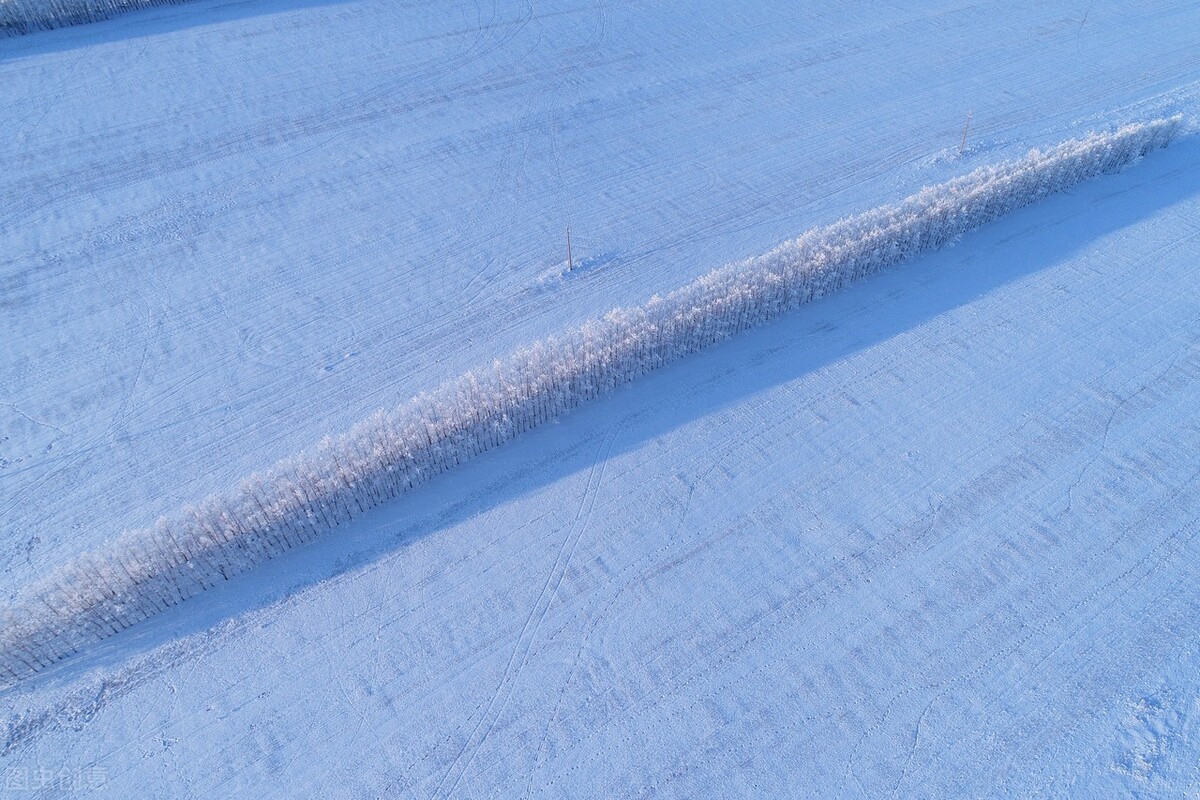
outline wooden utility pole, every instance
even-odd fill
[[[570,230],[568,225],[566,229],[567,250],[568,260],[568,271],[573,271],[573,262],[571,248]]]
[[[973,113],[973,111],[968,113],[964,127],[960,144],[959,156],[961,156],[965,150],[965,143],[969,127]]]

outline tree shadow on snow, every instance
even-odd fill
[[[225,622],[236,630],[239,616],[271,605],[316,584],[390,557],[403,560],[406,544],[447,531],[456,524],[593,466],[602,439],[615,428],[619,432],[609,456],[632,450],[657,437],[770,388],[793,381],[973,301],[1002,286],[1065,261],[1100,237],[1113,234],[1200,193],[1200,139],[1186,139],[1118,175],[1097,178],[968,234],[958,246],[919,258],[660,370],[481,456],[306,546],[283,555],[116,636],[25,682],[26,686],[64,683],[94,669],[109,670],[179,637],[205,632]]]

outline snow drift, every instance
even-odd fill
[[[1170,142],[1182,126],[1180,117],[1135,124],[1065,142],[1047,151],[1034,150],[1018,160],[985,167],[901,200],[808,232],[764,254],[716,270],[662,297],[656,296],[641,306],[621,308],[518,350],[487,367],[462,375],[389,410],[380,410],[351,429],[246,479],[230,492],[208,498],[146,528],[127,531],[99,550],[83,553],[24,590],[4,613],[0,640],[0,680],[12,683],[274,556],[307,541],[479,453],[660,366],[768,320],[874,272],[937,247],[995,218],[1094,176],[1117,169]]]
[[[186,0],[0,0],[0,37],[23,34],[40,30],[48,30],[86,22],[99,21],[128,11],[147,7],[180,3]]]

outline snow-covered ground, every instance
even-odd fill
[[[1200,357],[1200,145],[1187,139],[1121,175],[1100,179],[994,224],[958,244],[646,378],[357,521],[342,532],[205,594],[6,694],[5,780],[95,782],[94,796],[889,796],[1183,796],[1200,790],[1200,664],[1197,659]],[[689,6],[268,1],[198,2],[0,42],[0,101],[8,134],[0,143],[0,562],[6,596],[72,554],[180,507],[420,389],[618,303],[634,303],[811,227],[1028,148],[1149,113],[1197,111],[1200,9],[1188,3],[695,4]],[[582,270],[560,279],[568,224]]]

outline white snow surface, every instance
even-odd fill
[[[97,550],[86,550],[22,591],[19,605],[0,608],[0,672],[5,686],[209,589],[262,562],[306,543],[484,452],[662,366],[773,319],[872,274],[951,243],[988,222],[1095,177],[1120,170],[1177,138],[1183,121],[1179,116],[1123,126],[1112,133],[1097,133],[926,188],[895,205],[885,205],[808,232],[762,255],[720,268],[640,306],[622,307],[523,347],[481,371],[468,372],[390,409],[381,409],[353,427],[242,481],[231,495],[214,495],[148,527],[126,531]]]
[[[1189,139],[1129,170],[1020,211],[961,242],[649,376],[353,522],[344,535],[293,552],[120,635],[5,694],[4,778],[41,784],[33,792],[101,797],[646,796],[1184,796],[1200,790],[1198,622],[1200,386],[1200,148]],[[1200,10],[1193,3],[755,4],[665,5],[198,2],[0,42],[0,98],[8,134],[0,142],[0,566],[7,595],[73,554],[204,496],[384,406],[550,332],[672,287],[807,229],[1023,150],[1135,117],[1195,110]],[[566,224],[585,270],[562,276]]]

